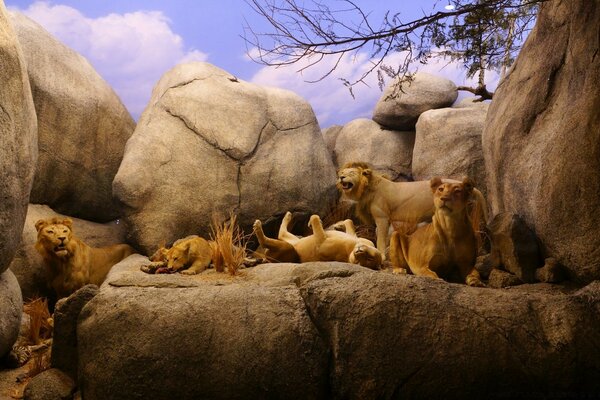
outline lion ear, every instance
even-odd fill
[[[433,193],[434,192],[438,189],[437,188],[442,184],[442,181],[440,177],[435,177],[430,180],[430,187]]]
[[[38,232],[46,226],[48,225],[48,222],[42,218],[35,223],[35,227]]]
[[[467,177],[465,177],[462,182],[463,186],[464,189],[467,195],[470,195],[472,192],[475,186],[473,180]]]
[[[70,229],[72,229],[72,224],[73,222],[71,218],[65,218],[59,222],[57,223],[59,223],[66,226]]]
[[[368,168],[367,169],[363,169],[362,171],[362,175],[366,177],[371,177],[372,173],[372,170]]]

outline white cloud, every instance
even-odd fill
[[[39,1],[20,11],[37,22],[64,43],[86,57],[101,75],[114,89],[135,118],[139,117],[149,100],[153,86],[166,71],[179,63],[189,61],[205,61],[208,56],[200,51],[185,48],[182,38],[171,30],[169,19],[162,12],[152,11],[140,11],[122,14],[111,14],[97,18],[88,18],[72,7],[61,5],[52,5],[47,2]]]
[[[311,62],[306,60],[300,64],[278,67],[264,67],[253,76],[251,81],[257,84],[280,87],[294,91],[303,97],[312,105],[321,127],[325,128],[334,124],[344,124],[356,118],[371,118],[373,110],[382,93],[378,85],[375,71],[365,79],[366,85],[359,84],[353,88],[354,99],[350,94],[347,88],[343,85],[342,78],[351,81],[358,79],[361,75],[371,67],[373,60],[369,59],[366,53],[360,53],[352,57],[344,57],[331,75],[317,83],[307,82],[322,77],[333,65],[334,59],[324,59],[319,63],[306,69],[301,74],[297,71]],[[411,71],[417,70],[444,77],[451,80],[457,85],[476,86],[476,79],[466,79],[465,71],[458,62],[450,63],[442,59],[434,58],[426,65],[412,65]],[[498,85],[498,74],[488,71],[488,89],[492,90]],[[389,66],[402,61],[402,54],[397,53],[387,57],[385,61]],[[473,95],[467,92],[459,92],[459,99]],[[389,77],[386,82],[390,81]]]

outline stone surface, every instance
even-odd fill
[[[535,273],[536,269],[542,266],[542,261],[537,240],[535,234],[519,216],[508,213],[502,213],[494,216],[488,227],[490,232],[491,244],[491,256],[493,260],[493,265],[497,267],[502,266],[505,270],[514,274],[524,282],[530,283],[535,281]]]
[[[67,298],[62,299],[57,302],[53,316],[54,320],[53,338],[51,356],[51,367],[60,369],[77,383],[78,356],[77,351],[77,335],[76,331],[79,314],[83,308],[98,292],[98,287],[95,285],[86,285]]]
[[[37,116],[39,131],[39,158],[31,196],[31,203],[48,204],[59,212],[91,220],[104,222],[116,218],[120,213],[117,203],[113,201],[111,184],[122,158],[126,141],[132,133],[135,123],[116,94],[85,58],[61,43],[39,25],[27,17],[17,12],[12,12],[11,17],[26,60]]]
[[[23,302],[17,280],[11,270],[0,273],[0,359],[9,352],[16,341],[18,337],[21,324]]]
[[[401,91],[395,90],[395,83],[388,85],[376,105],[373,114],[373,120],[386,128],[399,130],[414,130],[419,115],[428,110],[452,106],[458,95],[457,88],[453,82],[447,79],[422,72],[417,72],[412,82],[403,83]]]
[[[543,267],[537,269],[535,273],[535,277],[537,281],[548,283],[558,283],[562,282],[567,279],[564,269],[554,258],[547,258]]]
[[[0,2],[0,161],[0,225],[4,228],[2,240],[0,240],[0,274],[6,271],[19,245],[20,234],[24,223],[37,160],[37,127],[36,116],[26,69],[25,60],[3,2]]]
[[[113,184],[114,193],[126,206],[126,217],[130,224],[131,240],[149,255],[162,243],[167,243],[190,234],[209,235],[211,218],[214,212],[226,219],[230,212],[235,212],[242,227],[250,231],[255,218],[263,220],[276,215],[282,215],[288,210],[321,213],[337,199],[335,168],[326,147],[315,116],[309,104],[294,93],[279,89],[262,87],[239,80],[221,69],[206,63],[190,63],[179,65],[165,74],[154,89],[151,100],[127,146],[124,158]]]
[[[68,375],[56,368],[52,368],[42,372],[31,379],[24,390],[24,400],[71,400],[75,391],[75,383]]]
[[[37,240],[37,232],[35,228],[35,222],[40,219],[50,218],[56,216],[66,216],[55,212],[49,206],[30,204],[28,208],[27,216],[21,236],[21,243],[10,267],[18,280],[24,300],[40,296],[46,297],[51,296],[52,292],[48,286],[45,266],[41,257],[34,246]],[[77,236],[90,246],[98,247],[125,242],[126,226],[118,221],[101,224],[80,219],[73,218],[73,230]]]
[[[401,177],[407,177],[411,175],[411,163],[413,156],[413,149],[415,141],[415,132],[408,132],[394,131],[385,129],[375,122],[368,119],[356,119],[345,125],[337,136],[334,152],[338,168],[348,162],[361,161],[369,163],[376,169],[388,175],[391,179],[395,180]]]
[[[335,147],[337,138],[343,127],[342,125],[334,125],[329,127],[322,130],[323,138],[328,149],[331,155],[333,161],[336,166],[338,166],[337,161],[335,155]]]
[[[491,103],[491,101],[475,101],[480,98],[478,96],[476,97],[466,97],[452,105],[453,108],[480,108],[486,111],[486,113]]]
[[[541,5],[535,28],[528,37],[509,74],[498,87],[490,107],[483,136],[484,156],[488,173],[488,196],[494,213],[506,211],[520,215],[536,233],[541,242],[544,257],[553,257],[566,268],[570,278],[584,283],[600,278],[600,221],[598,188],[600,184],[600,98],[597,91],[600,86],[600,57],[596,50],[600,46],[597,28],[600,24],[600,8],[598,1],[574,0],[545,2]]]
[[[514,398],[526,393],[530,398],[548,393],[597,393],[600,389],[597,374],[599,363],[596,351],[600,345],[600,281],[578,291],[549,284],[524,285],[502,290],[474,288],[416,276],[377,272],[344,263],[269,264],[247,269],[235,278],[209,270],[197,276],[143,274],[138,267],[149,260],[139,255],[130,257],[114,268],[96,296],[83,308],[78,327],[81,387],[84,399],[261,398],[311,398],[336,399],[399,398]]]
[[[416,135],[412,158],[412,172],[415,180],[428,180],[435,176],[455,178],[461,180],[465,175],[474,180],[478,189],[486,194],[486,176],[481,141],[481,137],[486,117],[486,109],[475,107],[465,108],[448,108],[426,111],[420,116],[416,126]]]
[[[498,289],[507,287],[520,285],[523,284],[523,281],[513,274],[499,269],[492,269],[489,275],[488,282],[489,287]]]

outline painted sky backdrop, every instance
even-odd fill
[[[374,107],[381,94],[374,75],[369,85],[356,87],[354,100],[338,78],[355,78],[368,67],[369,58],[367,50],[354,59],[346,59],[332,76],[318,83],[304,82],[321,76],[327,65],[308,70],[302,75],[297,73],[298,66],[282,68],[267,67],[254,63],[246,54],[247,48],[243,39],[244,25],[249,24],[257,31],[265,31],[269,29],[244,0],[62,0],[52,1],[4,0],[7,7],[25,14],[37,22],[61,41],[87,58],[101,75],[116,91],[136,121],[147,104],[153,87],[164,73],[177,64],[188,61],[206,61],[244,80],[262,85],[280,87],[294,91],[303,97],[312,105],[322,128],[337,124],[344,124],[356,118],[370,118]],[[401,11],[404,19],[419,17],[431,10],[442,10],[446,2],[433,0],[404,0],[392,2],[385,0],[357,0],[357,4],[377,22],[391,6],[400,8],[391,11]],[[468,83],[460,66],[440,61],[435,61],[427,66],[417,66],[420,70],[448,77],[458,85]],[[494,89],[497,82],[494,75],[487,85]],[[340,1],[331,0],[332,7]],[[393,62],[393,57],[388,59],[388,63]]]

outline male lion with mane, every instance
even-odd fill
[[[57,294],[58,299],[68,296],[86,284],[94,284],[99,285],[103,282],[111,267],[135,252],[133,248],[126,244],[119,244],[98,248],[90,247],[74,235],[70,218],[53,217],[48,219],[40,219],[35,224],[37,234],[36,249],[43,259],[50,279],[50,285]]]
[[[389,229],[391,223],[404,222],[412,224],[429,221],[434,213],[433,197],[431,193],[429,181],[395,182],[376,172],[365,162],[352,162],[344,165],[338,172],[338,180],[336,185],[346,198],[357,202],[356,207],[356,212],[358,216],[364,223],[375,224],[377,229],[377,249],[384,255],[389,239]],[[474,188],[469,199],[469,208],[478,214],[479,220],[485,223],[487,219],[487,207],[486,202],[481,192]],[[459,181],[448,179],[441,179],[445,183],[460,183]]]
[[[463,282],[470,286],[484,286],[480,279],[479,273],[474,267],[477,254],[477,243],[476,234],[467,211],[468,201],[473,190],[473,182],[467,178],[461,183],[443,183],[440,178],[433,178],[430,182],[430,187],[433,194],[435,209],[431,223],[420,227],[410,235],[405,235],[397,231],[393,233],[390,245],[390,256],[395,272],[409,268],[416,275]]]

